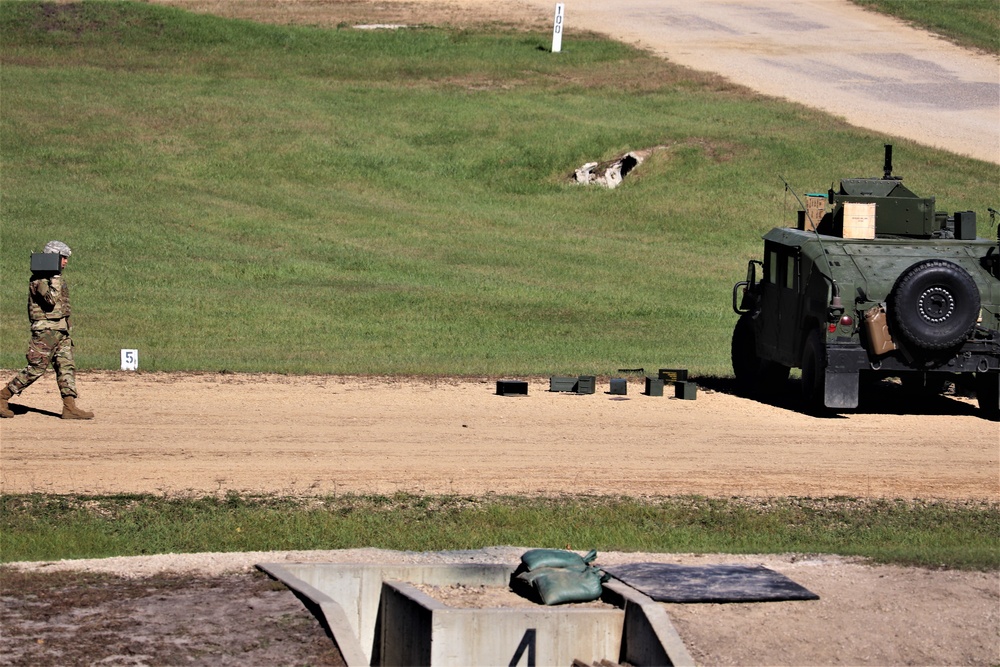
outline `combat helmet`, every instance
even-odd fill
[[[72,253],[70,248],[64,242],[53,240],[46,244],[43,249],[43,253],[58,254],[64,257],[69,257]]]

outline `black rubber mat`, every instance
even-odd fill
[[[702,603],[806,600],[820,599],[817,595],[781,574],[762,566],[724,565],[693,566],[657,563],[633,563],[600,568],[615,578],[659,602]]]

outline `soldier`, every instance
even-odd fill
[[[28,365],[9,382],[0,392],[0,417],[9,418],[15,416],[8,406],[8,399],[18,394],[44,374],[50,364],[55,368],[58,387],[63,401],[62,419],[92,419],[95,415],[76,406],[75,401],[77,396],[70,324],[70,305],[68,287],[62,274],[71,253],[70,247],[59,241],[51,241],[44,247],[43,252],[60,255],[60,271],[52,274],[32,273],[29,285],[28,312],[31,328],[31,337],[27,354]]]

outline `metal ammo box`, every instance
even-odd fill
[[[577,392],[578,378],[574,377],[560,376],[551,376],[549,392]]]
[[[578,377],[577,393],[582,394],[594,394],[596,390],[596,377],[593,376],[582,375]]]
[[[61,271],[61,255],[53,253],[32,253],[30,261],[30,269],[32,273],[57,273]]]

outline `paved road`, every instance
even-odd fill
[[[591,29],[649,49],[682,65],[716,73],[766,94],[793,100],[835,114],[865,128],[1000,164],[1000,58],[976,54],[909,27],[899,21],[861,10],[845,0],[646,0],[565,0],[566,35],[564,49],[570,47],[573,29]],[[554,0],[523,0],[539,10],[554,13]]]

